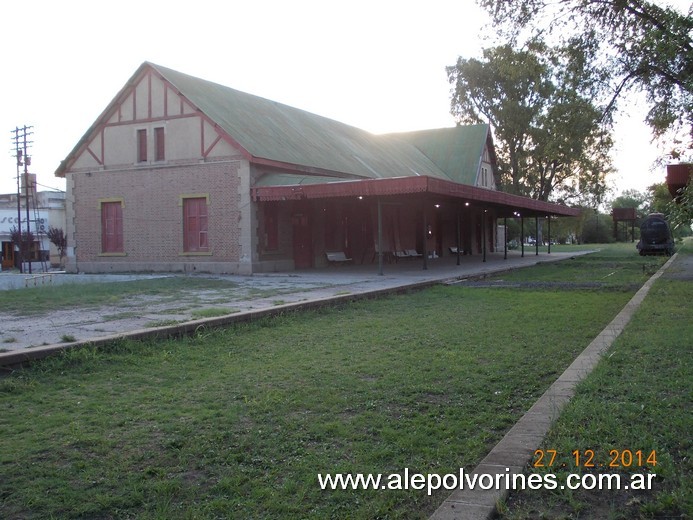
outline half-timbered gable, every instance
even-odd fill
[[[68,167],[73,171],[140,166],[175,164],[239,155],[238,149],[226,139],[215,123],[206,117],[169,82],[151,68],[138,75],[120,94],[101,118],[101,122],[94,126],[74,154]]]

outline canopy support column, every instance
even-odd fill
[[[460,236],[461,232],[461,223],[460,210],[458,207],[457,210],[456,235],[456,250],[457,256],[456,265],[459,266],[460,264],[460,258],[461,240]]]
[[[548,254],[551,254],[551,217],[549,214],[547,217],[547,224],[548,232],[547,230],[548,236]]]
[[[378,254],[378,275],[383,276],[383,242],[382,209],[381,199],[378,196],[377,203],[377,214]]]
[[[507,230],[507,217],[504,217],[504,260],[507,260],[507,247],[508,243]]]
[[[535,217],[535,255],[538,256],[539,252],[539,221],[538,217]]]
[[[482,216],[482,240],[483,246],[482,248],[483,262],[486,262],[487,242],[487,210],[484,208]]]
[[[422,209],[423,229],[423,247],[422,245],[423,253],[423,270],[428,270],[428,251],[427,246],[428,234],[427,209],[427,197],[424,196],[423,199]]]

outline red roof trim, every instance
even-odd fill
[[[307,185],[293,185],[250,188],[252,199],[257,202],[331,198],[344,197],[362,197],[403,195],[421,193],[427,193],[448,198],[458,199],[462,202],[480,202],[491,206],[504,207],[508,210],[528,210],[532,215],[543,214],[570,216],[578,216],[581,210],[524,197],[424,176],[383,179],[371,179]]]

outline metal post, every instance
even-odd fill
[[[504,260],[507,260],[507,247],[508,243],[507,230],[507,217],[504,217]]]
[[[535,217],[535,255],[538,256],[539,252],[539,232],[538,217]]]
[[[382,212],[381,201],[379,197],[377,200],[377,222],[378,230],[377,228],[378,238],[378,274],[382,276],[383,274],[383,260],[382,219]]]
[[[29,251],[27,255],[28,257],[29,274],[32,274],[32,267],[30,250],[31,246],[29,242],[30,236],[30,204],[29,200],[30,192],[28,166],[29,159],[27,153],[27,128],[25,125],[24,130],[23,142],[24,154],[24,175],[25,193],[27,228],[26,234]]]
[[[428,254],[427,245],[428,235],[427,212],[427,200],[424,195],[424,201],[422,206],[423,220],[423,270],[428,270]]]
[[[458,207],[457,214],[457,223],[456,232],[457,262],[457,266],[461,265],[460,264],[460,256],[461,242],[460,235],[461,231],[460,212],[459,208]]]
[[[635,220],[631,220],[631,242],[634,243],[634,228]]]
[[[15,135],[15,141],[17,165],[17,226],[19,239],[18,250],[18,262],[20,273],[23,273],[23,247],[21,217],[21,200],[20,177],[20,167],[22,162],[20,153],[19,142],[19,129],[17,126],[14,131]]]
[[[547,217],[548,238],[548,254],[551,254],[551,217],[549,214]]]
[[[482,241],[483,245],[482,250],[483,258],[482,262],[486,262],[487,239],[487,232],[486,228],[487,226],[486,222],[487,218],[487,210],[484,210],[482,216]]]
[[[525,258],[524,257],[524,218],[521,214],[520,216],[521,220],[521,257]]]

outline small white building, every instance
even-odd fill
[[[66,229],[65,192],[47,191],[35,192],[30,200],[28,216],[29,228],[35,239],[30,252],[30,260],[32,264],[32,271],[41,270],[45,262],[46,267],[60,267],[60,262],[58,250],[47,238],[46,233],[50,227]],[[11,232],[21,222],[22,233],[27,230],[27,211],[25,195],[20,196],[19,207],[17,200],[17,193],[11,194],[0,194],[0,238],[2,257],[2,270],[7,270],[19,267],[18,248],[12,241]]]

